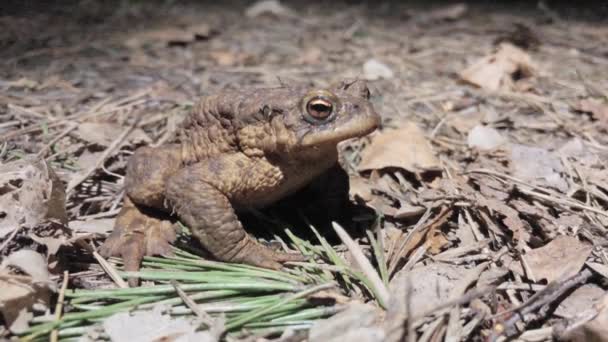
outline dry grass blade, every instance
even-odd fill
[[[361,270],[368,279],[373,287],[372,290],[377,297],[378,302],[382,307],[386,308],[388,304],[390,296],[387,288],[381,278],[373,267],[370,262],[365,256],[359,246],[338,223],[332,222],[332,226],[342,241],[350,251]]]

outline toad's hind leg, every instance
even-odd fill
[[[173,252],[170,243],[175,240],[176,234],[170,221],[167,220],[169,215],[164,212],[164,192],[166,179],[180,168],[179,150],[172,146],[158,148],[145,147],[138,150],[129,160],[125,182],[126,193],[123,207],[117,218],[113,232],[101,247],[99,252],[104,256],[121,256],[127,271],[137,271],[144,255],[169,255]]]

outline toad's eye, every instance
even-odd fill
[[[308,114],[314,119],[319,120],[324,120],[328,118],[332,114],[333,110],[333,104],[329,101],[325,99],[321,98],[312,98],[306,105],[306,110]]]

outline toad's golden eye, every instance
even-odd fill
[[[313,118],[317,120],[324,120],[328,118],[332,114],[333,110],[333,104],[328,100],[323,98],[318,97],[316,98],[310,99],[306,105],[306,110],[308,114]]]
[[[341,107],[340,102],[336,95],[329,91],[325,90],[315,90],[310,92],[303,98],[301,106],[302,106],[302,116],[309,123],[318,125],[326,123],[334,119]]]

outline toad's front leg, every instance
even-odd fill
[[[303,256],[296,254],[289,254],[275,251],[258,243],[248,235],[243,228],[225,191],[248,191],[247,186],[239,186],[237,174],[244,169],[241,165],[234,165],[236,161],[244,162],[238,158],[223,158],[216,160],[200,162],[183,169],[170,179],[166,188],[166,197],[175,214],[190,228],[193,234],[212,255],[222,261],[243,263],[266,268],[279,269],[282,262],[291,261],[301,261]]]

